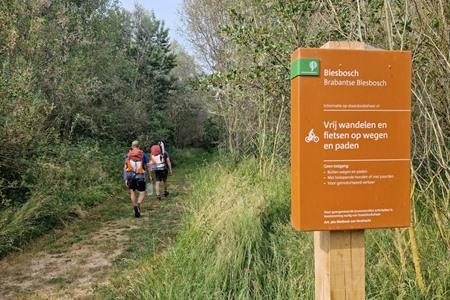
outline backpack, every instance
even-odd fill
[[[145,175],[143,157],[143,151],[139,149],[133,149],[129,151],[126,162],[126,179],[129,180],[137,179],[138,180],[145,180]]]
[[[160,170],[164,170],[166,169],[166,165],[164,157],[164,155],[160,153],[161,154],[155,155],[151,154],[151,170],[153,171]]]
[[[136,161],[142,161],[143,159],[144,154],[142,150],[138,148],[133,148],[131,149],[130,149],[127,156],[129,160],[130,159]]]
[[[162,152],[161,147],[158,143],[158,145],[152,145],[150,149],[150,152],[152,156],[156,156],[161,154]]]
[[[151,146],[150,151],[151,161],[150,159],[151,169],[152,171],[163,170],[167,169],[166,168],[166,164],[162,150],[162,146],[158,143]]]

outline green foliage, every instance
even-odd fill
[[[203,136],[206,134],[203,125],[204,120],[208,117],[207,109],[204,104],[204,100],[205,96],[202,90],[197,90],[198,74],[198,66],[194,58],[187,53],[175,42],[172,45],[173,51],[177,54],[176,60],[177,66],[170,72],[176,79],[175,84],[175,88],[169,99],[167,112],[168,120],[174,125],[171,129],[173,143],[178,147],[198,147],[203,145]]]
[[[204,130],[204,134],[202,144],[208,151],[211,151],[216,150],[221,140],[222,132],[222,128],[221,128],[217,119],[212,117],[210,117],[204,121],[203,126]]]
[[[213,155],[210,153],[205,152],[205,150],[200,148],[170,148],[169,152],[172,165],[177,167],[181,165],[186,172],[191,172],[196,171],[201,167],[202,167],[204,163],[212,159]]]
[[[45,1],[1,1],[0,7],[0,144],[0,256],[54,227],[63,224],[72,215],[73,207],[87,207],[95,204],[112,191],[111,169],[120,172],[122,165],[108,166],[103,155],[109,160],[110,156],[94,145],[79,142],[88,138],[96,140],[103,144],[127,144],[136,137],[145,143],[151,140],[170,139],[173,125],[167,118],[167,104],[174,89],[175,78],[169,73],[175,66],[175,56],[170,47],[168,32],[163,23],[152,14],[139,6],[131,13],[119,7],[117,1],[109,0],[69,1],[65,0]],[[91,155],[95,162],[90,162]]]
[[[110,0],[95,0],[78,2],[58,0],[48,4],[42,1],[18,1],[0,6],[0,16],[5,29],[0,37],[3,47],[0,53],[3,72],[18,80],[27,80],[33,92],[47,102],[46,107],[52,112],[46,117],[47,126],[56,129],[63,138],[74,141],[81,136],[99,137],[129,142],[132,138],[159,129],[167,124],[160,124],[165,118],[166,104],[174,82],[170,72],[175,65],[175,57],[170,48],[168,32],[161,21],[138,5],[133,13],[126,12]]]
[[[54,131],[46,126],[45,122],[52,109],[45,100],[40,93],[36,92],[33,85],[35,80],[32,76],[30,69],[25,66],[21,66],[14,74],[4,69],[0,73],[0,142],[2,146],[0,149],[0,201],[0,210],[4,201],[18,201],[23,203],[23,196],[27,189],[23,185],[21,179],[22,173],[32,166],[31,161],[37,156],[45,151],[47,143],[55,140]]]

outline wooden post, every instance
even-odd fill
[[[315,300],[327,300],[331,299],[336,300],[356,300],[365,299],[365,257],[364,230],[351,230],[347,231],[318,231],[314,232],[315,272]]]
[[[315,271],[315,300],[356,300],[365,299],[365,253],[364,230],[348,230],[346,231],[318,231],[314,232],[314,249]],[[365,49],[369,50],[374,48],[361,42],[341,41],[343,42],[328,42],[320,48],[337,49]]]

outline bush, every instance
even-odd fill
[[[222,134],[223,128],[220,127],[218,120],[212,117],[208,117],[203,123],[204,133],[202,143],[202,147],[204,147],[207,151],[211,152],[216,149],[219,145],[222,138]]]

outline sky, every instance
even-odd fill
[[[158,19],[163,20],[166,28],[169,28],[169,34],[171,38],[177,40],[191,55],[193,51],[187,41],[181,37],[184,35],[179,31],[182,26],[180,18],[178,12],[181,8],[182,0],[121,0],[122,5],[125,9],[129,10],[133,10],[136,2],[140,4],[145,8],[150,11],[154,11],[155,15]]]

